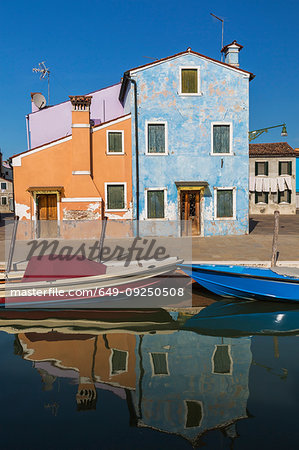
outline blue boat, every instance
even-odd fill
[[[231,265],[195,264],[189,265],[181,263],[180,267],[186,274],[205,288],[218,295],[226,297],[236,297],[241,299],[274,301],[299,302],[299,268],[278,267],[272,268],[259,268],[244,266]]]
[[[278,304],[267,302],[242,300],[236,301],[220,300],[210,305],[186,321],[182,328],[191,331],[206,335],[228,337],[236,337],[256,335],[295,335],[299,333],[299,307],[294,304]]]

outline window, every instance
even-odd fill
[[[164,209],[165,195],[165,191],[163,190],[148,190],[147,193],[147,217],[150,219],[159,219],[164,218]]]
[[[291,191],[289,190],[286,190],[282,191],[278,191],[278,203],[291,203]]]
[[[151,357],[152,365],[153,375],[169,375],[168,367],[167,354],[168,353],[150,353]]]
[[[180,68],[180,94],[185,95],[199,95],[200,93],[200,72],[199,67],[182,67],[184,68]]]
[[[148,123],[147,125],[146,154],[167,154],[166,129],[166,123],[160,123]]]
[[[124,134],[122,130],[120,131],[109,131],[111,130],[107,131],[107,153],[119,154],[123,154],[124,152]]]
[[[1,197],[1,205],[7,205],[7,197]]]
[[[232,143],[231,128],[231,124],[212,124],[212,154],[232,154]]]
[[[125,351],[118,350],[116,349],[112,349],[111,366],[111,374],[113,375],[128,371],[127,370],[127,359],[128,353]]]
[[[279,161],[279,175],[292,175],[292,161]]]
[[[7,188],[7,183],[5,182],[1,182],[1,190],[6,190]]]
[[[185,428],[197,427],[200,426],[203,416],[202,403],[198,401],[193,401],[187,400],[186,402],[185,400],[187,411]]]
[[[264,192],[255,192],[255,202],[256,204],[261,203],[265,204],[264,203],[268,204],[268,193]]]
[[[216,191],[215,195],[216,199],[216,218],[234,218],[235,190],[231,188],[225,189],[221,189],[217,188]]]
[[[257,176],[261,175],[264,176],[268,176],[268,162],[255,162],[255,175]]]
[[[124,210],[126,207],[125,203],[126,191],[126,184],[124,183],[116,183],[110,184],[105,184],[106,188],[106,210],[116,211],[120,210]]]
[[[213,373],[222,374],[231,374],[232,372],[232,363],[228,345],[217,345],[216,344],[214,353],[212,363],[213,361]]]

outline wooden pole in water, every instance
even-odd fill
[[[274,214],[274,230],[273,234],[272,251],[271,267],[275,267],[277,262],[277,244],[278,240],[279,222],[279,217],[280,213],[279,211],[275,211]]]

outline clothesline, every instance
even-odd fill
[[[286,190],[292,190],[292,183],[291,176],[281,176],[277,177],[249,177],[249,190],[252,192],[266,192],[277,193],[278,191],[282,192]]]

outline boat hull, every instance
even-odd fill
[[[269,269],[263,268],[255,268],[243,266],[207,265],[184,265],[180,265],[181,269],[195,281],[212,292],[223,297],[235,297],[243,299],[273,301],[299,302],[299,279],[294,277],[282,276],[273,272]]]

